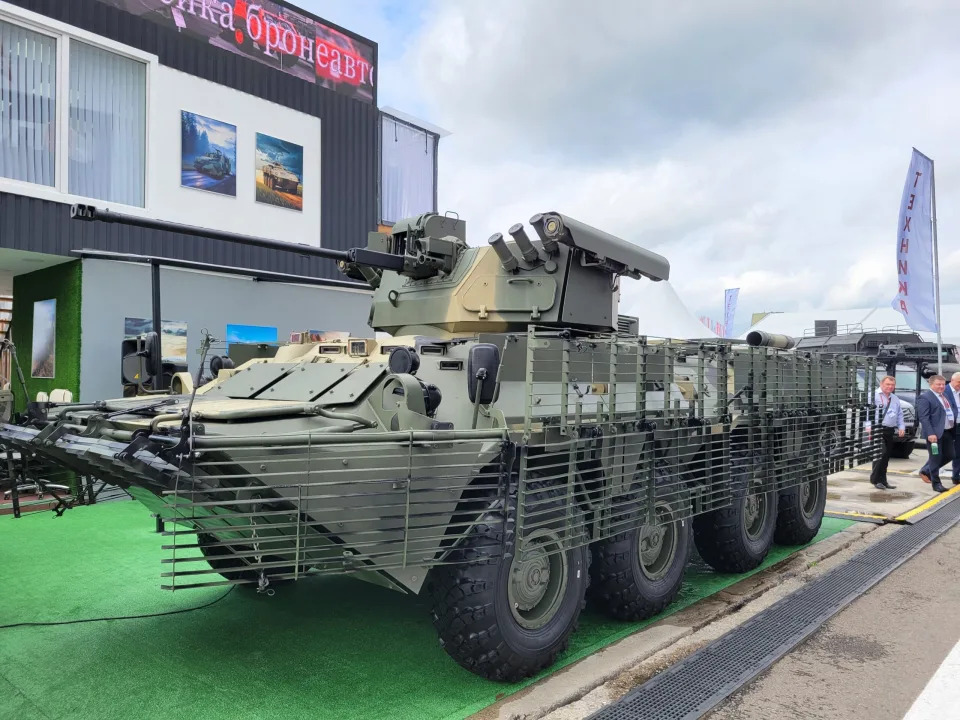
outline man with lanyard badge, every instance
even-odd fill
[[[897,487],[889,484],[886,477],[888,464],[894,442],[894,434],[902,438],[905,433],[905,423],[901,404],[899,399],[894,393],[896,381],[894,377],[887,376],[881,380],[880,387],[875,393],[874,402],[877,409],[875,414],[874,425],[882,427],[882,445],[880,457],[875,460],[873,464],[870,481],[879,490],[893,489]]]
[[[928,461],[919,471],[921,479],[932,484],[933,489],[937,492],[946,492],[939,479],[939,469],[955,458],[955,421],[958,415],[953,392],[945,392],[946,381],[941,375],[934,375],[928,378],[929,389],[920,394],[917,405],[917,417],[927,441]]]

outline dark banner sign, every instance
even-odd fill
[[[269,0],[100,0],[124,11],[178,30],[193,38],[206,42],[223,50],[241,54],[303,79],[368,102],[375,102],[375,48],[373,44],[360,41],[318,21]]]

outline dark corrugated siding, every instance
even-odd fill
[[[8,0],[21,7],[158,56],[163,65],[321,118],[321,245],[338,249],[366,244],[366,233],[377,228],[377,158],[378,108],[297,79],[255,61],[186,38],[162,26],[119,11],[96,0]],[[69,206],[0,193],[0,246],[62,255],[83,247],[146,255],[161,255],[210,263],[324,277],[343,278],[329,261],[205,240],[150,230],[69,221]]]
[[[101,250],[129,254],[177,258],[206,263],[324,278],[345,279],[332,261],[299,255],[295,252],[280,252],[258,248],[241,246],[219,240],[201,239],[169,232],[112,224],[83,222],[70,219],[69,205],[23,196],[0,192],[0,247],[22,250],[79,257],[73,250],[86,249]]]

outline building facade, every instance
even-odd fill
[[[400,218],[386,216],[400,210],[415,214],[436,209],[436,153],[440,131],[381,113],[377,105],[377,44],[284,2],[231,0],[0,0],[0,297],[12,297],[12,333],[31,394],[60,387],[87,401],[120,393],[120,342],[151,317],[150,274],[145,257],[177,262],[161,271],[161,300],[166,354],[195,368],[202,329],[221,339],[243,327],[258,337],[283,338],[294,329],[367,334],[368,287],[345,279],[331,261],[297,253],[297,245],[341,249],[365,244],[367,233]],[[151,218],[262,237],[291,245],[289,251],[264,249],[166,231],[70,220],[72,203],[86,203]],[[425,152],[410,151],[420,141]]]

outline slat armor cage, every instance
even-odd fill
[[[665,341],[621,334],[578,335],[548,327],[531,327],[527,333],[501,336],[501,368],[510,363],[525,370],[521,416],[505,418],[506,427],[495,430],[449,430],[249,437],[194,436],[180,467],[157,468],[155,460],[142,463],[144,472],[176,472],[176,489],[165,494],[164,587],[169,589],[235,583],[261,583],[266,569],[273,578],[297,579],[305,573],[423,572],[436,565],[471,562],[477,555],[456,551],[461,540],[482,525],[499,531],[482,534],[506,556],[523,553],[534,542],[540,553],[557,553],[645,526],[654,529],[729,505],[750,489],[781,490],[820,481],[830,473],[872,460],[880,439],[869,430],[871,393],[876,383],[876,366],[864,357],[818,357],[725,341]],[[131,447],[126,466],[137,461],[137,450]],[[496,402],[482,412],[495,413]]]

